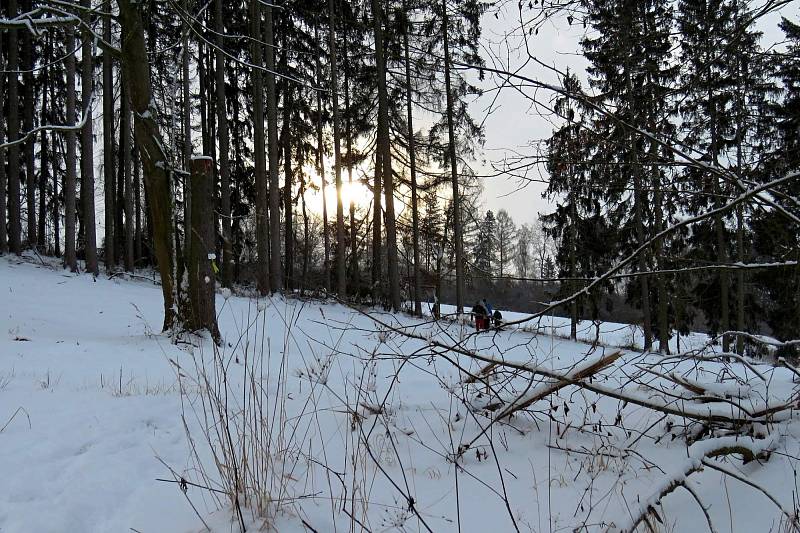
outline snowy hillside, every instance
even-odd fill
[[[162,310],[160,289],[147,281],[71,275],[58,268],[10,257],[0,259],[1,327],[0,356],[0,532],[161,532],[238,531],[240,520],[251,530],[282,531],[604,531],[629,528],[651,506],[640,531],[704,531],[710,519],[717,531],[790,531],[798,503],[795,471],[800,453],[792,369],[752,363],[674,359],[570,342],[544,333],[514,330],[474,335],[470,326],[375,313],[378,323],[359,311],[316,301],[216,297],[224,348],[217,352],[210,341],[189,338],[175,344],[158,332]],[[561,383],[554,374],[587,383],[582,387]]]

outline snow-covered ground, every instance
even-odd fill
[[[468,325],[427,321],[375,312],[382,325],[356,310],[315,301],[218,297],[217,306],[225,348],[216,354],[209,340],[174,343],[158,332],[162,318],[161,289],[143,280],[97,279],[15,258],[1,258],[0,267],[0,532],[196,532],[208,525],[216,531],[238,531],[229,501],[202,487],[168,482],[176,478],[222,491],[219,472],[243,467],[230,457],[217,468],[203,430],[217,436],[222,425],[203,395],[203,375],[219,390],[221,378],[214,370],[226,368],[224,403],[232,419],[254,412],[248,439],[261,438],[269,494],[264,517],[255,516],[253,503],[241,512],[250,530],[283,531],[603,531],[626,524],[669,479],[685,480],[701,499],[718,531],[778,531],[781,511],[764,493],[709,468],[685,476],[686,469],[696,467],[707,440],[688,447],[681,432],[686,420],[571,386],[532,404],[527,411],[495,424],[481,406],[526,393],[527,377],[494,373],[488,384],[468,384],[466,370],[475,373],[485,365],[463,354],[436,349],[438,343],[564,374],[585,360],[615,351],[603,346],[596,349],[539,331],[512,330],[474,335]],[[752,428],[764,440],[741,439],[743,447],[775,449],[769,460],[743,464],[739,455],[718,462],[764,488],[790,513],[798,497],[794,470],[800,450],[793,413],[773,424]],[[698,382],[715,381],[708,394],[742,396],[751,410],[792,395],[794,387],[789,369],[753,366],[768,379],[757,379],[752,369],[736,363],[681,361],[671,371]],[[659,531],[706,531],[706,518],[689,490],[679,488],[664,498],[657,512],[664,525],[650,519]],[[646,393],[629,379],[644,366],[663,363],[658,358],[627,351],[593,380],[598,385],[639,397]],[[730,404],[687,402],[692,410],[734,411]],[[612,337],[618,326],[602,326],[608,346],[634,344]],[[411,339],[397,333],[398,328],[417,336]],[[734,386],[734,374],[748,383]]]
[[[588,320],[582,320],[577,322],[576,333],[577,340],[584,341],[588,343],[599,341],[608,346],[630,348],[641,348],[644,344],[644,334],[642,328],[638,325],[613,322],[595,322]],[[507,327],[515,329],[565,338],[569,338],[571,322],[569,318],[552,315],[545,315],[532,319],[530,314],[498,309],[501,313],[503,321],[513,324]],[[673,336],[670,340],[670,350],[674,352],[679,350],[684,351],[697,348],[709,342],[709,337],[705,334],[692,332],[687,336]],[[439,307],[443,316],[454,316],[456,312],[456,306],[443,304]],[[427,316],[432,316],[433,303],[426,301],[423,305],[423,313]]]

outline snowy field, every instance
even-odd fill
[[[655,531],[790,532],[797,505],[798,427],[793,409],[798,403],[791,369],[707,360],[671,360],[610,347],[626,344],[627,326],[603,325],[606,347],[570,342],[541,328],[474,334],[469,326],[374,313],[382,325],[356,310],[315,301],[218,297],[217,306],[225,348],[215,352],[209,340],[189,339],[176,343],[158,332],[163,317],[160,288],[146,281],[77,276],[28,258],[1,258],[2,325],[0,357],[0,532],[168,532],[237,531],[242,520],[250,531],[396,531],[533,532],[625,530],[652,503],[648,521]],[[598,390],[571,385],[558,389],[547,372],[574,376],[590,362],[607,359],[612,363],[586,381]],[[231,490],[224,473],[253,471],[238,487],[238,510],[223,493]],[[681,410],[715,421],[704,424],[673,413]],[[754,415],[744,424],[727,423],[744,411]],[[672,483],[676,486],[657,503],[657,495]],[[491,423],[505,409],[514,415]],[[481,374],[491,360],[513,366],[495,365]]]

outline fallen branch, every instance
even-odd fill
[[[693,495],[706,516],[711,530],[715,530],[704,506],[697,496],[692,487],[687,484],[689,476],[703,470],[704,466],[708,466],[734,477],[732,473],[708,458],[738,454],[743,456],[745,463],[759,457],[768,457],[768,453],[775,446],[775,440],[770,438],[761,440],[727,437],[723,437],[696,443],[689,448],[689,459],[659,485],[650,497],[641,504],[635,513],[631,513],[630,520],[619,525],[613,524],[609,531],[614,532],[634,533],[639,525],[643,522],[649,523],[648,517],[652,515],[662,522],[655,509],[660,504],[662,499],[679,487],[683,487]],[[786,511],[775,498],[766,493],[788,518],[795,520],[794,516]],[[752,483],[747,483],[764,492],[761,488]]]

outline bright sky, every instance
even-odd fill
[[[530,101],[508,88],[504,89],[495,103],[492,112],[487,115],[487,110],[495,98],[494,81],[487,79],[484,95],[470,106],[473,114],[478,121],[485,120],[485,163],[476,165],[476,169],[488,174],[492,172],[490,161],[501,159],[505,152],[533,153],[528,143],[533,140],[549,138],[554,126],[536,109],[531,108]],[[570,26],[564,18],[546,22],[537,35],[528,36],[531,52],[543,63],[556,66],[561,70],[568,68],[578,74],[584,83],[584,90],[588,90],[585,69],[588,64],[580,52],[580,40],[586,30],[577,22]],[[550,210],[550,202],[541,196],[546,187],[543,183],[531,183],[521,190],[519,181],[505,177],[487,178],[484,183],[484,208],[493,210],[506,209],[518,225],[537,221],[538,213]],[[492,10],[483,19],[484,57],[488,66],[492,66],[491,56],[499,57],[513,68],[523,65],[524,55],[509,49],[503,39],[504,33],[519,26],[517,2],[508,2],[496,19]],[[764,34],[761,45],[766,48],[783,39],[783,33],[777,28],[781,15],[796,20],[800,19],[800,3],[796,2],[783,7],[779,13],[773,13],[759,21],[758,26]],[[557,78],[552,71],[534,64],[523,69],[520,74],[546,82],[557,82]],[[553,95],[541,92],[536,97],[547,103]],[[518,35],[508,40],[512,43],[521,43]],[[765,0],[755,0],[754,5],[762,5]]]
[[[505,87],[498,93],[495,80],[488,76],[484,82],[476,82],[485,90],[484,95],[472,102],[470,108],[475,120],[484,124],[486,141],[481,159],[470,164],[478,174],[493,175],[492,161],[500,161],[505,154],[533,154],[532,141],[548,139],[554,128],[546,109],[532,106],[532,102],[512,88]],[[541,165],[532,170],[529,177],[541,181],[529,182],[506,176],[483,177],[483,209],[499,210],[506,209],[518,225],[536,222],[540,214],[552,210],[552,203],[542,197],[546,175]],[[585,71],[588,63],[581,54],[580,41],[586,31],[580,23],[569,24],[564,17],[545,22],[537,35],[528,35],[528,42],[531,52],[537,59],[562,71],[568,68],[577,73],[584,83],[584,90],[589,91]],[[517,4],[513,1],[496,13],[490,10],[483,18],[482,54],[488,66],[519,68],[525,61],[524,43],[520,35],[513,35],[506,39],[505,33],[519,26]],[[344,210],[348,210],[351,197],[360,207],[368,208],[371,203],[371,190],[363,184],[348,185],[346,171],[342,170]],[[761,45],[766,47],[782,38],[782,32],[776,28],[781,16],[773,13],[758,24],[765,35]],[[519,73],[538,80],[558,84],[558,78],[553,71],[530,61]],[[326,177],[329,184],[326,190],[329,220],[335,219],[336,199],[330,156],[326,160]],[[318,213],[322,211],[322,194],[311,193],[307,195],[310,209]],[[431,118],[422,111],[415,117],[417,129],[424,128]],[[554,96],[541,90],[535,97],[542,103],[549,104]],[[798,18],[800,9],[783,7],[783,16]],[[307,174],[319,184],[319,179],[313,169],[308,169]],[[404,206],[398,200],[395,205],[398,215]]]

